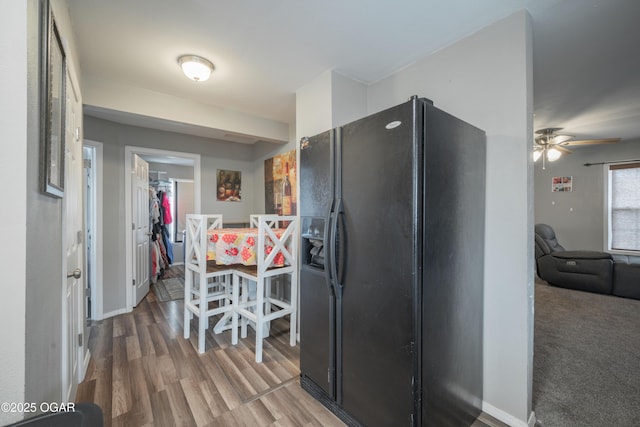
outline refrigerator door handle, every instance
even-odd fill
[[[330,243],[330,264],[331,276],[334,282],[334,286],[336,287],[336,291],[342,288],[341,278],[338,274],[339,257],[344,257],[344,246],[343,239],[339,239],[338,229],[341,215],[343,215],[342,206],[342,199],[338,199],[332,216]]]
[[[325,223],[324,234],[323,238],[325,243],[324,247],[325,253],[324,255],[325,263],[324,273],[325,277],[325,281],[329,291],[330,295],[335,296],[332,280],[332,268],[331,266],[333,263],[331,254],[333,253],[332,251],[331,244],[326,244],[331,241],[329,240],[331,237],[331,227],[333,214],[333,210],[334,202],[332,201],[327,214]]]

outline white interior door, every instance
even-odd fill
[[[65,170],[63,208],[63,269],[66,273],[63,294],[63,393],[68,401],[73,401],[77,387],[82,378],[83,373],[82,364],[86,340],[84,336],[84,291],[82,270],[83,262],[83,221],[82,184],[83,180],[81,130],[82,111],[80,101],[68,73],[66,79],[65,156]]]
[[[135,288],[135,301],[134,305],[138,305],[148,292],[150,283],[150,241],[149,212],[149,185],[148,181],[149,167],[148,163],[137,155],[134,155],[133,175],[132,179],[133,233],[133,285]]]

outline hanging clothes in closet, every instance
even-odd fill
[[[150,227],[152,231],[151,242],[151,261],[150,265],[152,282],[154,283],[159,279],[163,277],[165,270],[169,268],[173,261],[173,251],[168,229],[167,225],[171,223],[172,219],[169,200],[164,190],[168,187],[169,183],[160,181],[151,181],[149,212]]]
[[[160,222],[160,203],[155,189],[151,188],[149,190],[149,204],[150,220],[151,240],[150,244],[151,252],[150,256],[151,260],[150,270],[151,283],[156,283],[158,279],[163,276],[165,270],[168,266],[165,262],[161,254],[161,241],[158,239],[157,226]]]
[[[166,226],[172,222],[172,217],[170,207],[169,199],[164,191],[158,191],[158,197],[160,201],[161,223],[160,231],[162,235],[165,246],[166,254],[169,264],[173,264],[173,256],[172,243],[170,238],[168,229]]]
[[[159,221],[159,214],[158,203],[155,190],[150,187],[149,190],[149,228],[151,232],[150,249],[150,280],[153,285],[157,282],[158,274],[160,268],[159,251],[156,245],[156,239],[153,226],[157,219]]]

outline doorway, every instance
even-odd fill
[[[85,253],[85,281],[86,295],[85,300],[86,304],[85,311],[87,321],[97,321],[103,319],[103,235],[102,206],[103,194],[102,188],[103,162],[103,147],[101,143],[95,141],[83,140],[83,149],[84,183],[83,182],[84,202],[85,240],[86,244]]]
[[[201,174],[200,163],[200,154],[194,154],[164,150],[141,147],[125,146],[125,164],[128,165],[125,169],[125,224],[133,225],[133,219],[135,215],[136,206],[133,202],[132,179],[134,160],[136,155],[150,163],[160,163],[168,165],[178,165],[189,166],[193,168],[193,209],[194,213],[199,213],[201,208],[201,187],[200,178]],[[134,239],[133,231],[130,225],[126,231],[126,239],[125,243],[126,249],[126,260],[125,264],[126,274],[126,279],[125,284],[127,311],[131,311],[135,303],[135,286],[132,286],[135,273],[134,268],[135,264]]]

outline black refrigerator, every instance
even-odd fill
[[[482,386],[483,301],[486,133],[435,107],[429,99],[414,97],[403,104],[300,141],[300,204],[301,226],[300,309],[300,378],[302,387],[350,426],[469,426],[481,412]]]

